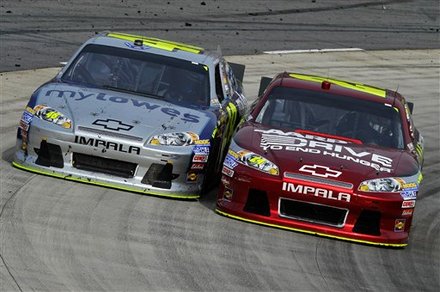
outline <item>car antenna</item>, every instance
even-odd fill
[[[218,45],[217,48],[217,53],[220,55],[222,55],[222,53],[220,45]]]

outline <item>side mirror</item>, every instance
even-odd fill
[[[259,90],[258,92],[258,96],[261,96],[262,95],[264,91],[270,83],[272,79],[273,78],[265,77],[261,77],[260,82]]]
[[[411,115],[412,113],[413,115],[414,103],[411,102],[407,102]]]
[[[238,80],[242,83],[243,81],[245,69],[245,65],[234,63],[228,63],[232,69],[237,80]]]

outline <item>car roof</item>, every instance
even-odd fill
[[[383,103],[392,103],[397,97],[400,101],[403,97],[395,91],[393,91],[357,82],[337,79],[314,75],[298,73],[285,72],[278,75],[275,79],[280,79],[280,84],[289,87],[302,87],[310,90],[323,91],[336,94],[341,94]],[[330,85],[323,85],[326,83]]]
[[[84,45],[91,44],[104,45],[140,51],[172,57],[189,61],[208,65],[211,63],[216,63],[216,60],[220,59],[221,55],[216,52],[212,52],[196,46],[178,42],[169,41],[151,37],[115,32],[105,32],[87,41]]]

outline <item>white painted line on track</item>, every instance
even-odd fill
[[[304,53],[313,53],[332,52],[340,52],[359,51],[363,51],[363,49],[359,48],[336,48],[332,49],[311,49],[291,50],[286,50],[266,51],[262,52],[265,54],[285,54]]]

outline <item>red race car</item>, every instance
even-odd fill
[[[228,217],[269,226],[368,244],[400,247],[407,246],[409,233],[420,183],[422,179],[423,151],[423,138],[414,126],[411,117],[413,105],[397,92],[357,83],[316,76],[292,73],[282,73],[272,79],[262,78],[259,96],[247,120],[241,124],[233,139],[223,165],[221,184],[217,200],[217,212]],[[262,94],[265,82],[267,86]]]

